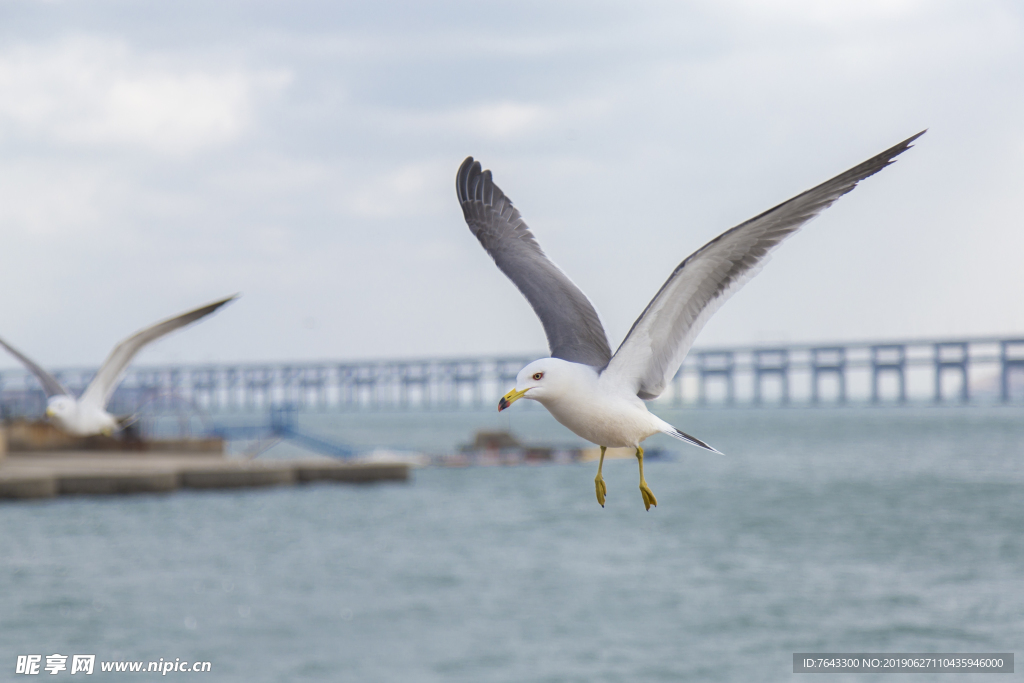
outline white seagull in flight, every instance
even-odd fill
[[[75,436],[86,436],[98,434],[110,435],[121,426],[117,418],[107,412],[106,406],[123,376],[128,365],[132,359],[144,346],[169,333],[209,315],[238,296],[234,295],[150,326],[125,339],[114,348],[81,396],[78,400],[56,378],[30,359],[0,339],[0,344],[34,374],[42,385],[47,395],[47,414],[61,429]]]
[[[711,446],[682,432],[648,411],[644,401],[657,398],[675,375],[701,329],[720,306],[763,267],[771,250],[867,177],[886,167],[923,134],[924,130],[863,163],[719,235],[681,262],[641,314],[613,356],[596,310],[579,288],[545,255],[517,209],[493,181],[491,174],[470,156],[460,165],[456,180],[457,192],[468,226],[497,265],[525,296],[542,322],[552,356],[532,362],[519,372],[514,388],[499,401],[499,412],[523,396],[541,403],[562,424],[578,435],[602,448],[595,482],[597,500],[603,507],[607,489],[601,472],[606,447],[635,447],[640,470],[640,488],[646,509],[658,504],[644,478],[642,441],[659,432],[717,453]]]

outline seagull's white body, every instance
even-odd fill
[[[641,488],[647,508],[657,503],[643,478],[641,441],[660,432],[717,453],[714,448],[684,433],[649,412],[644,402],[658,397],[673,379],[696,337],[713,313],[764,266],[772,249],[863,180],[893,162],[922,132],[837,176],[721,234],[680,263],[631,328],[617,351],[612,355],[601,321],[589,300],[563,272],[547,258],[517,210],[481,165],[470,157],[463,162],[456,177],[457,192],[468,226],[498,266],[523,293],[540,319],[548,339],[552,357],[532,362],[518,374],[515,387],[499,402],[499,412],[521,397],[541,402],[558,421],[579,436],[602,447],[602,464],[605,447],[635,447],[640,464]],[[598,501],[604,504],[603,483],[600,464],[596,481]]]
[[[63,431],[76,436],[87,436],[99,434],[109,435],[121,428],[121,422],[106,410],[106,406],[122,378],[131,360],[144,346],[169,333],[207,316],[234,299],[236,295],[206,305],[152,325],[134,334],[121,342],[115,347],[81,396],[77,398],[52,375],[33,361],[0,339],[0,344],[38,378],[48,396],[46,415]]]
[[[590,442],[608,447],[629,447],[638,448],[643,440],[660,432],[671,433],[675,428],[648,411],[646,404],[635,393],[608,376],[600,374],[592,367],[555,358],[545,358],[529,364],[517,376],[516,389],[528,391],[522,396],[541,403],[555,419],[576,434]],[[532,376],[538,372],[544,373],[541,381],[532,381]]]
[[[120,428],[118,420],[103,407],[91,402],[82,402],[66,395],[61,395],[48,398],[46,414],[65,432],[77,436],[86,436],[98,434],[111,434]]]

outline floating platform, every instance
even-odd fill
[[[435,455],[431,459],[431,464],[448,467],[537,465],[541,464],[568,463],[578,460],[581,452],[579,449],[536,446],[524,446],[508,431],[480,431],[475,434],[473,443],[462,446],[458,452]]]
[[[340,462],[328,459],[282,460],[244,460],[186,452],[135,453],[120,451],[38,451],[29,453],[8,453],[6,457],[0,456],[0,499],[20,499],[47,498],[62,495],[106,495],[140,493],[164,493],[182,488],[201,489],[225,489],[289,485],[318,482],[366,483],[409,480],[409,464],[380,462],[368,463]]]
[[[435,465],[450,467],[483,466],[504,466],[558,464],[598,461],[600,457],[600,447],[587,448],[532,446],[522,445],[511,433],[504,431],[482,431],[475,434],[473,443],[464,445],[458,452],[433,456],[430,462]],[[635,459],[636,451],[632,448],[613,448],[606,448],[605,460]],[[645,449],[645,460],[655,460],[665,458],[668,453],[657,447]]]

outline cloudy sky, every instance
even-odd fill
[[[625,2],[172,2],[0,1],[0,336],[48,366],[96,365],[118,339],[149,323],[236,291],[244,296],[215,317],[158,344],[139,359],[145,362],[375,358],[528,352],[545,348],[543,333],[527,304],[487,257],[464,224],[454,191],[455,170],[466,155],[478,157],[516,204],[550,256],[587,292],[601,314],[614,347],[675,265],[713,236],[925,128],[930,130],[898,163],[865,182],[779,249],[768,266],[714,317],[697,345],[974,335],[1024,335],[1024,15],[1020,2],[943,2],[939,0]]]

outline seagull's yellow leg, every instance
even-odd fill
[[[603,461],[605,456],[606,446],[600,446],[601,451],[598,470],[595,479],[596,496],[599,503],[603,508],[604,506],[606,493],[606,485],[602,475]]]
[[[643,449],[638,445],[636,455],[639,463],[640,481],[639,487],[641,491],[646,510],[649,510],[652,505],[657,507],[657,501],[653,493],[648,486],[644,478],[643,469]]]

